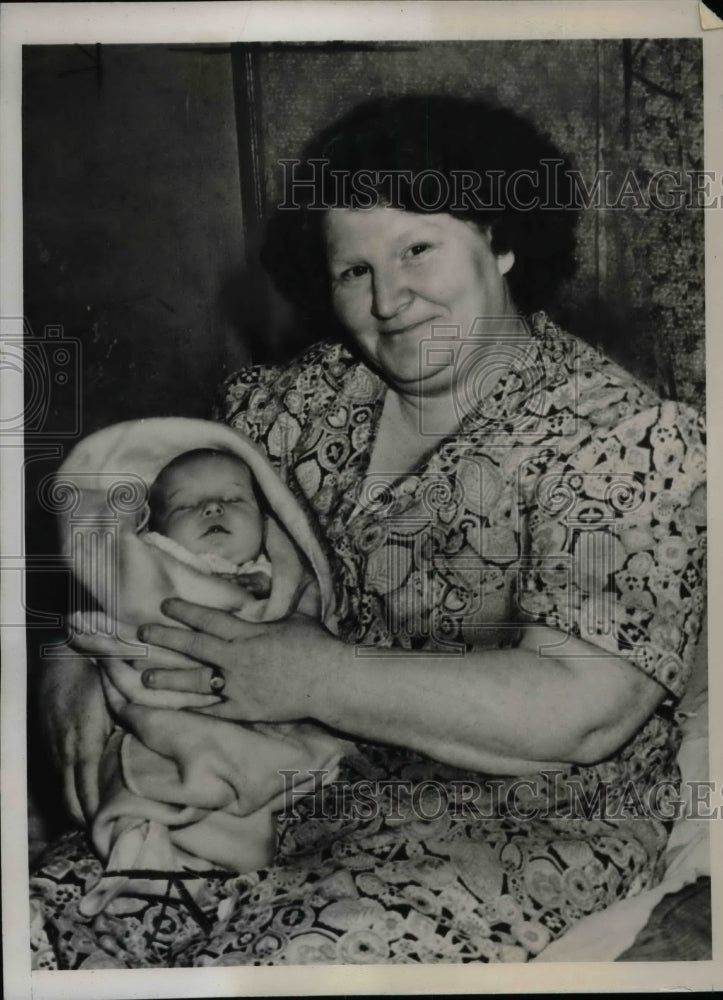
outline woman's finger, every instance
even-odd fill
[[[122,642],[137,646],[136,628],[132,625],[117,620],[100,610],[89,612],[77,612],[69,616],[69,625],[74,632],[81,635],[96,636],[108,636]]]
[[[85,821],[90,822],[94,819],[99,807],[99,796],[98,781],[99,761],[80,760],[76,765],[75,774],[75,789]]]
[[[132,641],[113,632],[100,632],[81,630],[70,627],[70,643],[73,648],[84,654],[95,657],[115,657],[130,659],[147,655],[147,648],[140,644],[135,635]]]
[[[171,669],[196,666],[196,662],[186,655],[157,647],[145,646],[141,648],[141,654],[129,662],[139,665],[141,669],[147,669],[157,665],[161,667]],[[143,655],[144,649],[147,655]]]
[[[170,668],[196,665],[192,660],[178,653],[172,653],[162,649],[150,650],[148,646],[138,641],[137,626],[117,621],[101,612],[89,614],[75,614],[69,617],[70,641],[73,648],[96,659],[104,659],[113,658],[127,660],[152,660],[146,666],[158,665]]]
[[[197,630],[227,641],[242,637],[250,637],[260,634],[264,631],[265,627],[258,624],[244,621],[229,612],[224,611],[196,604],[177,598],[173,598],[163,601],[161,609],[164,614]]]
[[[173,709],[198,709],[214,705],[219,702],[218,696],[207,693],[202,694],[149,689],[143,682],[141,673],[152,671],[158,663],[158,658],[154,656],[154,661],[150,663],[141,661],[131,665],[125,661],[106,659],[99,661],[102,668],[100,673],[108,703],[117,714],[122,714],[127,703],[135,705]],[[168,654],[170,660],[187,659],[176,654]],[[171,662],[166,666],[172,670],[178,667],[177,663]],[[195,663],[192,668],[180,667],[185,671],[197,668]]]
[[[125,639],[115,639],[109,634],[97,635],[72,631],[70,642],[72,647],[87,656],[91,656],[97,660],[116,659],[127,661],[149,661],[146,666],[157,665],[168,668],[178,668],[195,665],[194,661],[180,653],[158,648],[151,649],[146,645],[137,641],[131,644]]]
[[[210,667],[197,667],[192,669],[176,670],[168,670],[155,668],[143,672],[142,679],[145,686],[154,689],[160,689],[179,692],[206,694],[210,691],[210,682],[214,670]]]
[[[141,627],[138,631],[139,638],[150,645],[160,647],[182,653],[194,660],[223,666],[223,658],[228,648],[226,641],[213,636],[183,628],[178,628],[154,624],[149,624]]]
[[[138,626],[117,621],[107,615],[101,613],[91,615],[75,614],[68,619],[72,647],[96,659],[108,659],[112,658],[124,660],[149,659],[156,661],[163,667],[172,667],[195,666],[192,660],[178,653],[170,653],[163,649],[152,649],[138,640]]]
[[[63,770],[63,798],[67,809],[72,818],[79,824],[85,823],[86,819],[77,794],[75,765],[71,763],[65,766]]]

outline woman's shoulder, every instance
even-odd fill
[[[237,371],[226,378],[220,387],[216,409],[216,418],[235,424],[249,411],[274,404],[276,409],[284,409],[297,415],[303,414],[306,402],[315,396],[323,384],[332,389],[356,362],[347,348],[337,342],[323,341],[309,347],[288,363],[277,365],[252,364]]]
[[[674,428],[682,443],[689,448],[699,447],[705,440],[704,420],[699,411],[687,402],[664,399],[649,385],[602,351],[578,337],[561,329],[542,312],[531,317],[531,324],[541,363],[544,368],[549,411],[556,413],[567,412],[575,432],[571,437],[578,445],[583,437],[620,437],[632,444],[649,445],[664,428]]]
[[[646,409],[659,403],[661,399],[654,389],[598,348],[581,338],[561,328],[542,311],[530,317],[531,332],[537,348],[539,360],[545,370],[545,380],[554,400],[575,408],[579,414],[586,415],[625,398],[628,406],[637,409]]]

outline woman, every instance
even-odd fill
[[[79,833],[61,841],[34,879],[39,909],[63,966],[353,962],[525,961],[584,915],[654,883],[667,836],[679,738],[672,711],[689,673],[703,605],[704,452],[699,421],[690,409],[660,400],[603,356],[560,331],[540,310],[571,268],[575,214],[568,182],[554,148],[513,113],[458,99],[409,97],[366,103],[318,136],[287,180],[286,203],[271,228],[266,261],[308,325],[340,335],[313,347],[286,368],[246,370],[227,381],[223,417],[261,443],[310,512],[336,572],[339,635],[300,619],[264,627],[179,601],[164,610],[192,630],[152,625],[140,629],[154,656],[182,653],[200,664],[183,670],[158,662],[143,677],[149,687],[207,692],[223,678],[225,700],[217,714],[249,721],[312,718],[355,739],[359,750],[344,763],[341,781],[282,821],[277,864],[254,874],[210,880],[193,913],[170,894],[90,923],[77,916],[77,897],[98,875]],[[79,664],[70,677],[47,674],[49,733],[66,773],[76,816],[94,805],[98,755],[109,725],[93,675]],[[120,655],[107,641],[77,635],[78,647],[94,655]]]

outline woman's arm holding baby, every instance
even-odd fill
[[[173,600],[164,610],[196,631],[152,625],[140,629],[143,640],[185,654],[219,669],[225,679],[225,703],[208,711],[218,715],[252,721],[283,721],[307,716],[357,737],[402,745],[457,766],[497,774],[519,774],[562,763],[593,763],[610,755],[632,736],[666,695],[665,689],[635,666],[569,635],[562,657],[546,654],[544,646],[560,645],[567,637],[549,628],[536,627],[525,630],[520,646],[514,649],[476,649],[459,658],[398,650],[378,650],[367,656],[330,635],[316,623],[300,618],[272,625],[242,623],[221,612]],[[208,692],[213,667],[200,666],[188,671],[147,670],[143,678],[151,687]]]

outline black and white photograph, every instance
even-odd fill
[[[458,4],[459,33],[436,4],[418,4],[380,36],[363,19],[390,4],[228,4],[227,31],[174,31],[184,5],[144,33],[157,4],[112,4],[120,28],[111,39],[98,4],[91,27],[78,15],[78,35],[27,37],[14,50],[19,148],[6,158],[4,253],[17,258],[2,295],[2,345],[4,765],[24,843],[4,833],[3,915],[27,953],[35,996],[65,996],[63,984],[93,972],[94,996],[147,996],[128,970],[150,973],[155,996],[262,995],[266,983],[291,994],[327,992],[339,967],[349,967],[341,992],[386,992],[416,974],[417,992],[510,992],[603,987],[574,978],[580,963],[599,963],[613,990],[712,983],[715,973],[715,843],[723,809],[718,760],[708,749],[709,606],[713,581],[708,525],[707,429],[719,413],[712,331],[721,306],[711,244],[720,249],[723,164],[710,153],[722,126],[721,31],[701,29],[696,4],[661,4],[661,20],[632,15],[646,4]],[[327,38],[312,13],[361,16]],[[573,29],[542,23],[543,8],[567,9]],[[265,21],[242,31],[243,7]],[[16,875],[6,881],[11,838]]]

